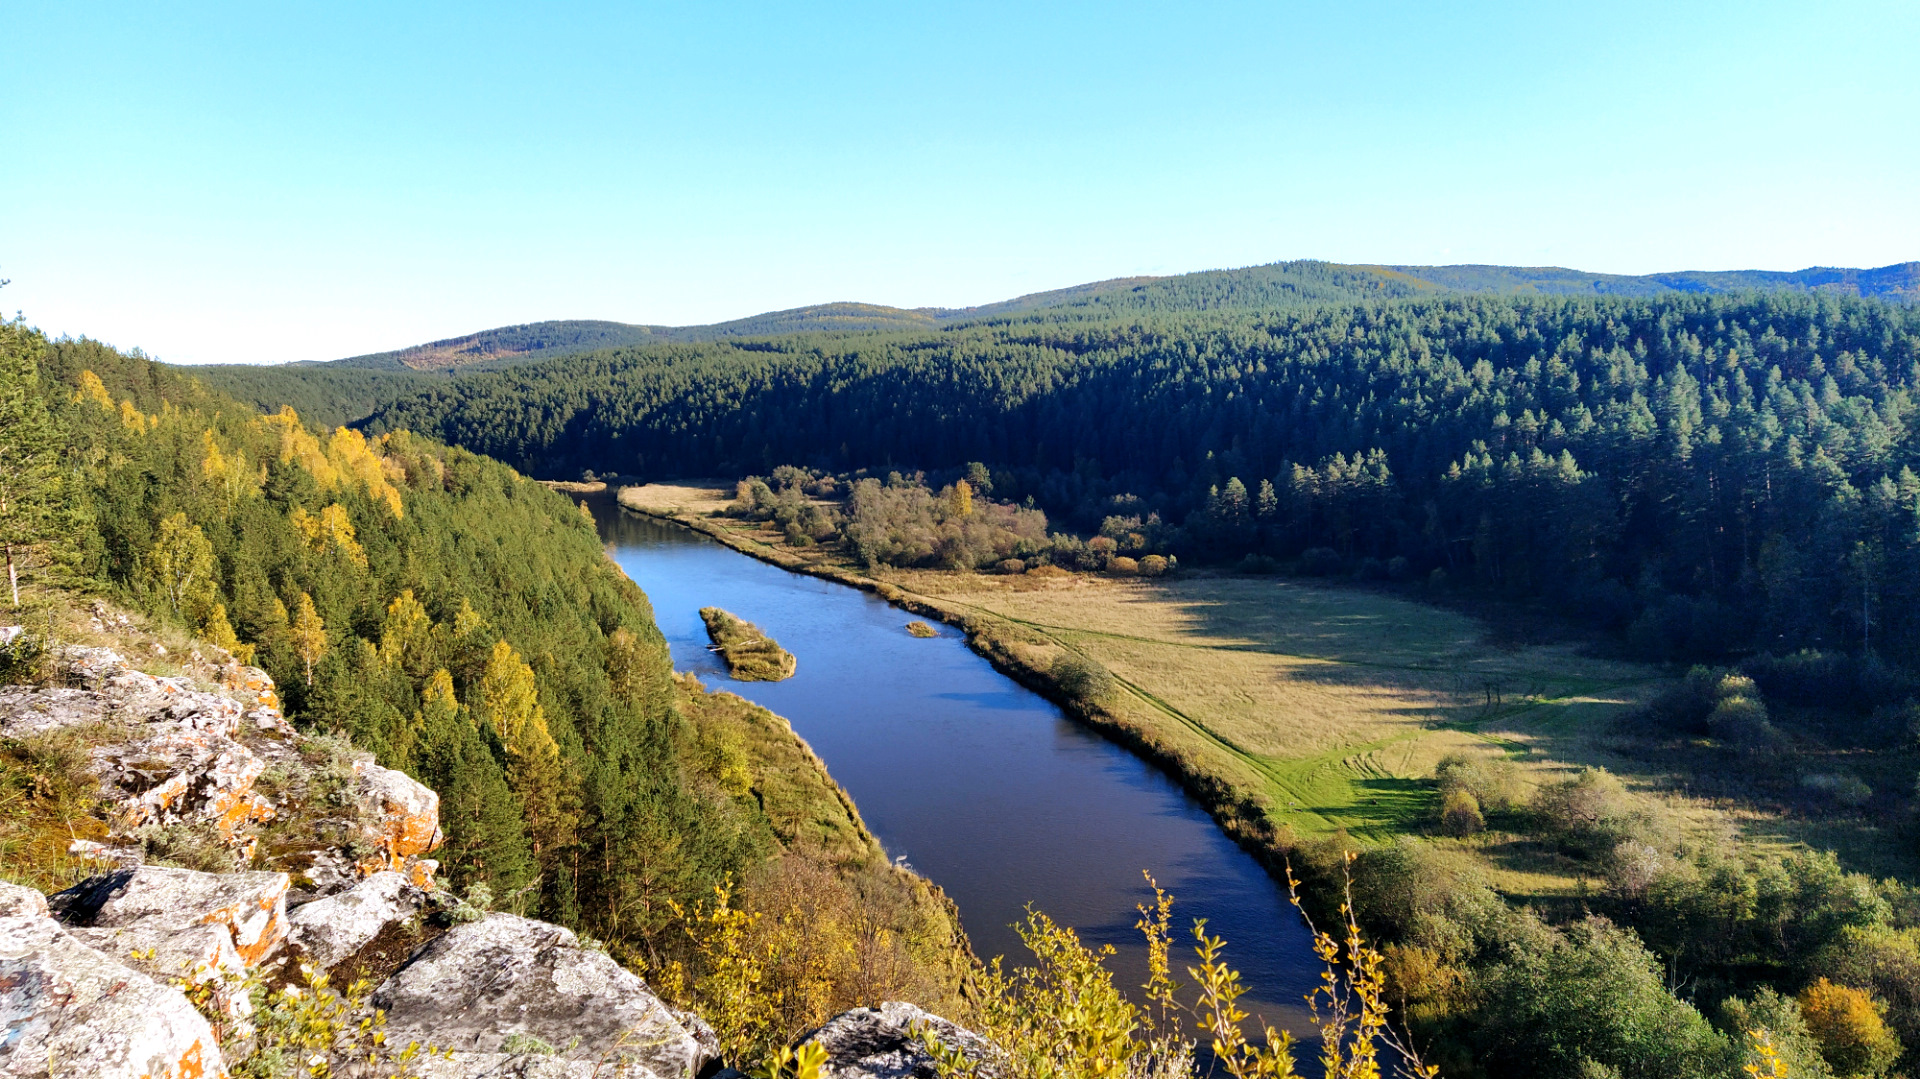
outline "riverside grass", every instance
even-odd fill
[[[733,678],[740,681],[780,681],[792,676],[797,668],[797,660],[758,627],[718,607],[704,607],[699,611],[715,650],[725,661]]]
[[[1914,853],[1870,820],[1787,813],[1744,798],[1709,800],[1687,794],[1698,775],[1624,751],[1614,721],[1634,713],[1670,682],[1673,673],[1652,665],[1595,658],[1568,642],[1512,645],[1480,619],[1375,589],[1198,570],[1152,580],[1074,573],[1005,575],[857,567],[834,544],[794,549],[770,528],[720,514],[730,491],[688,484],[622,489],[622,506],[699,531],[749,556],[870,591],[916,614],[957,626],[998,667],[1174,773],[1236,838],[1272,861],[1293,843],[1331,836],[1367,845],[1429,832],[1436,807],[1433,766],[1449,752],[1511,760],[1525,786],[1562,779],[1586,766],[1606,767],[1634,789],[1654,797],[1689,832],[1758,843],[1834,850],[1848,866],[1883,875],[1913,872]],[[1468,838],[1429,836],[1436,844],[1463,849],[1487,866],[1497,887],[1509,896],[1576,899],[1594,884],[1589,872],[1539,842],[1491,831]],[[1073,701],[1053,674],[1062,656],[1079,656],[1110,670],[1120,690],[1097,702]]]

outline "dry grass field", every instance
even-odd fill
[[[659,483],[622,487],[618,493],[619,504],[643,512],[668,516],[683,513],[702,517],[724,508],[734,499],[734,484],[730,481],[715,480],[711,481],[689,480],[670,484]]]

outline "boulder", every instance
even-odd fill
[[[144,825],[202,821],[213,825],[222,839],[234,844],[243,825],[273,817],[273,807],[252,790],[267,763],[242,744],[226,736],[197,729],[190,724],[206,714],[190,710],[187,721],[159,729],[153,735],[93,750],[93,769],[116,800],[111,816],[116,833],[127,834]]]
[[[371,869],[402,870],[409,859],[435,849],[443,842],[438,815],[440,795],[401,772],[383,767],[363,758],[354,761],[360,801],[378,814],[377,836],[384,864]]]
[[[48,917],[50,910],[46,897],[37,889],[0,881],[0,917]]]
[[[0,1075],[6,1079],[211,1079],[225,1075],[225,1065],[212,1029],[181,992],[88,947],[48,917],[0,918]]]
[[[0,738],[22,738],[45,734],[65,728],[101,722],[110,716],[111,702],[104,694],[73,688],[39,688],[18,685],[0,688]]]
[[[706,1052],[643,981],[602,953],[581,947],[572,932],[546,923],[497,913],[459,926],[424,947],[373,993],[372,1004],[386,1011],[388,1043],[402,1046],[412,1041],[455,1052],[457,1075],[493,1074],[508,1063],[531,1074],[572,1074],[570,1062],[599,1065],[630,1079],[691,1079],[707,1061]],[[538,1042],[554,1050],[526,1058],[509,1052]]]
[[[387,931],[419,917],[427,903],[427,895],[399,872],[383,871],[374,874],[347,891],[300,906],[289,913],[289,946],[297,956],[322,970],[329,970],[355,955]]]
[[[208,873],[164,867],[144,866],[95,876],[50,898],[54,914],[69,926],[93,929],[137,928],[154,934],[197,930],[203,926],[216,926],[226,934],[242,964],[250,969],[269,957],[286,937],[288,921],[285,903],[289,877],[283,873],[264,872]]]
[[[918,1037],[919,1029],[930,1029],[947,1047],[959,1049],[975,1062],[990,1060],[998,1055],[990,1043],[978,1035],[914,1005],[902,1002],[885,1002],[877,1008],[858,1008],[842,1013],[800,1039],[796,1044],[818,1044],[828,1053],[822,1071],[823,1079],[934,1079],[938,1072],[935,1062]]]

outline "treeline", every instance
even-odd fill
[[[675,474],[763,472],[785,462],[825,469],[950,468],[985,461],[999,498],[1025,499],[1088,532],[1115,518],[1162,519],[1161,549],[1186,557],[1238,562],[1249,555],[1340,572],[1398,572],[1520,597],[1546,597],[1607,627],[1630,630],[1647,655],[1710,654],[1744,648],[1869,647],[1911,663],[1920,644],[1912,395],[1920,353],[1920,311],[1877,302],[1802,295],[1627,299],[1438,299],[1282,313],[1225,313],[1099,324],[1028,319],[922,335],[818,338],[614,351],[455,381],[385,408],[369,429],[420,428],[542,474],[574,475],[584,468]]]
[[[280,685],[290,718],[309,729],[336,729],[442,793],[443,877],[462,890],[484,883],[501,904],[582,928],[634,959],[679,946],[673,903],[691,906],[727,879],[744,879],[774,851],[774,832],[752,796],[715,779],[703,733],[677,708],[669,658],[645,596],[605,558],[592,523],[574,504],[492,461],[400,432],[368,439],[354,430],[310,431],[291,409],[264,417],[153,363],[86,341],[51,342],[13,322],[0,340],[0,396],[12,409],[0,445],[7,478],[37,478],[38,516],[7,515],[7,541],[33,579],[107,590],[268,670]]]

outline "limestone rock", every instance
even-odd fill
[[[93,877],[50,898],[51,907],[62,922],[75,927],[98,929],[138,928],[153,933],[196,931],[201,926],[217,926],[225,932],[243,965],[253,968],[273,953],[287,936],[288,920],[285,903],[289,877],[284,873],[246,872],[212,874],[183,869],[143,866]]]
[[[354,762],[362,803],[376,810],[379,816],[379,844],[386,864],[377,868],[401,870],[409,858],[424,854],[438,847],[442,841],[438,813],[440,795],[400,772],[363,759]]]
[[[461,1075],[496,1074],[485,1069],[510,1063],[532,1075],[563,1075],[564,1062],[597,1062],[630,1079],[691,1079],[707,1060],[699,1044],[639,978],[602,953],[582,948],[570,931],[545,923],[498,913],[457,927],[426,946],[375,991],[371,1003],[387,1011],[388,1042],[401,1046],[413,1041],[455,1051]],[[555,1054],[528,1058],[507,1055],[511,1038],[516,1046],[534,1038],[554,1048]]]
[[[71,727],[104,721],[110,714],[111,702],[106,695],[86,690],[66,688],[36,688],[28,686],[8,686],[0,689],[0,737],[25,738]]]
[[[45,896],[38,890],[28,887],[0,881],[0,917],[49,917],[49,907]]]
[[[189,705],[185,721],[158,729],[153,735],[94,750],[94,771],[116,799],[111,818],[116,832],[127,834],[144,825],[202,821],[212,824],[223,839],[233,843],[244,824],[271,818],[274,809],[252,789],[267,764],[242,744],[226,736],[195,728],[193,722],[210,716],[193,702],[182,702]]]
[[[427,903],[427,895],[399,872],[383,871],[374,874],[347,891],[295,908],[290,914],[289,945],[295,953],[321,970],[329,970],[355,955],[390,928],[419,916]]]
[[[213,1030],[182,993],[87,947],[49,917],[0,918],[0,1023],[0,1077],[11,1079],[212,1079],[226,1073]]]
[[[958,1049],[977,1062],[999,1055],[985,1039],[951,1022],[906,1002],[887,1002],[876,1008],[858,1008],[842,1013],[805,1036],[797,1044],[818,1044],[828,1052],[822,1073],[824,1079],[932,1079],[937,1073],[935,1062],[917,1037],[917,1030],[929,1027],[945,1045]]]

